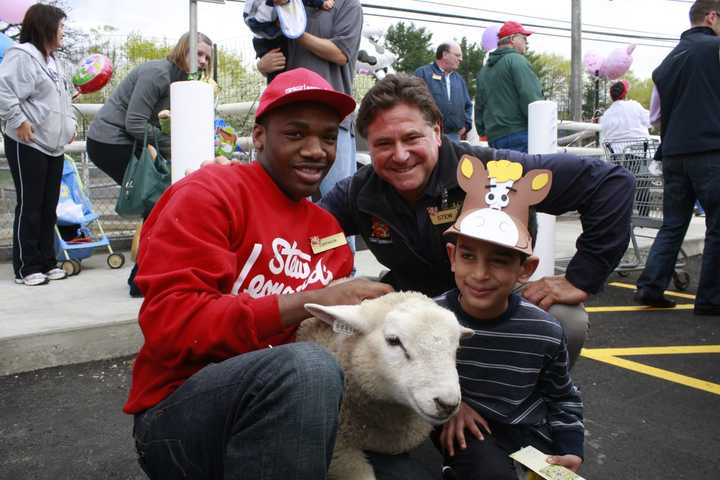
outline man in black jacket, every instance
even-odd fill
[[[513,151],[459,145],[449,140],[441,134],[441,115],[423,81],[416,77],[399,74],[388,76],[377,83],[362,100],[357,123],[359,133],[368,140],[372,163],[341,182],[322,199],[321,205],[335,215],[348,235],[361,235],[376,258],[391,271],[382,279],[398,290],[416,290],[432,296],[455,287],[442,233],[456,219],[465,196],[456,179],[457,165],[462,154],[474,155],[484,162],[495,159],[505,159],[523,164],[525,170],[548,168],[554,173],[551,193],[537,207],[538,211],[556,215],[575,210],[580,213],[584,231],[577,241],[577,252],[571,261],[565,275],[547,277],[529,284],[523,292],[525,298],[545,309],[554,308],[551,312],[562,322],[567,334],[571,358],[577,358],[587,331],[587,315],[579,305],[592,293],[598,292],[623,255],[629,241],[634,179],[624,168],[567,154],[529,155]]]
[[[696,315],[720,315],[720,284],[718,273],[720,256],[720,88],[720,0],[698,0],[690,8],[690,19],[692,28],[682,33],[680,42],[653,73],[653,80],[659,95],[664,187],[663,192],[663,223],[651,248],[645,268],[637,283],[636,301],[642,304],[660,307],[672,307],[676,304],[663,296],[663,292],[670,282],[678,253],[692,216],[695,201],[699,200],[706,213],[706,233],[702,264],[694,311]]]

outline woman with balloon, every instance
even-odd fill
[[[56,60],[55,53],[63,44],[65,13],[57,7],[36,3],[28,9],[23,19],[18,43],[9,47],[0,66],[0,117],[2,121],[4,145],[16,192],[17,202],[13,227],[13,265],[16,283],[32,286],[67,277],[65,272],[57,267],[54,248],[54,230],[63,164],[64,146],[73,140],[76,126],[69,93],[70,88],[60,62]]]

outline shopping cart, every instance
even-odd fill
[[[602,143],[607,162],[622,166],[632,173],[636,180],[636,189],[631,220],[631,235],[629,247],[615,271],[622,276],[630,272],[639,271],[644,269],[650,242],[641,249],[639,239],[655,239],[654,235],[649,235],[648,231],[657,232],[663,223],[663,180],[660,165],[653,158],[660,142],[655,139],[639,138],[627,140]],[[682,248],[676,262],[673,278],[674,286],[679,290],[686,290],[690,282],[690,276],[684,269],[687,264],[687,255]]]
[[[93,210],[89,198],[85,195],[80,177],[74,162],[70,157],[65,156],[61,181],[60,195],[57,208],[57,223],[55,229],[55,250],[57,260],[61,262],[61,268],[69,275],[75,275],[81,272],[81,260],[90,256],[95,248],[106,247],[109,253],[107,260],[108,266],[113,269],[121,268],[124,264],[125,260],[123,253],[114,252],[98,218],[99,217]]]

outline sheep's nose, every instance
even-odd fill
[[[451,416],[459,406],[459,402],[454,400],[451,404],[445,401],[439,397],[435,397],[434,402],[439,412],[445,416]]]

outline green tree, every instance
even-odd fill
[[[419,67],[433,61],[434,56],[434,52],[431,46],[432,32],[427,32],[424,27],[417,28],[411,21],[407,26],[403,21],[396,25],[390,26],[385,36],[385,46],[391,51],[398,55],[398,59],[394,64],[394,68],[399,72],[413,73]]]
[[[485,51],[475,43],[469,44],[467,38],[463,37],[459,44],[463,55],[463,59],[457,72],[465,79],[471,98],[474,98],[476,91],[476,83],[475,79],[481,68],[485,57]]]
[[[631,87],[626,98],[635,100],[642,104],[647,109],[649,109],[651,95],[654,84],[651,78],[641,79],[637,78],[631,70],[623,77],[629,81]]]
[[[161,43],[154,40],[145,38],[139,33],[133,32],[127,38],[124,48],[128,64],[133,66],[149,60],[153,60],[165,58],[173,48],[165,40]]]

